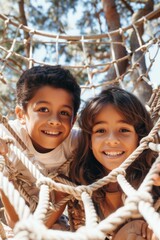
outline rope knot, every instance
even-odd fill
[[[82,186],[77,186],[76,189],[77,197],[78,195],[80,200],[81,198],[81,196],[83,192],[87,192],[91,197],[92,195],[92,191],[90,187],[88,186],[80,185]]]
[[[149,135],[149,136],[144,137],[140,140],[140,144],[146,143],[147,146],[147,143],[152,142],[154,142],[154,137],[153,137]]]
[[[124,168],[120,167],[119,167],[115,169],[116,177],[119,173],[120,174],[124,176],[126,176],[126,172]]]
[[[19,221],[15,226],[14,231],[15,235],[14,239],[28,239],[32,240],[39,239],[45,239],[46,235],[46,232],[47,228],[39,221],[38,221],[32,217],[30,215],[30,217],[24,220]]]
[[[125,177],[126,176],[126,172],[125,169],[124,169],[121,167],[117,167],[117,168],[113,170],[110,174],[112,175],[110,176],[112,180],[112,182],[117,182],[117,176],[119,175],[123,175]]]
[[[39,178],[36,182],[36,185],[39,189],[41,186],[42,185],[46,185],[50,188],[48,189],[51,190],[53,189],[53,183],[54,181],[47,177],[43,177]]]
[[[153,200],[151,194],[145,191],[136,191],[132,196],[128,196],[125,201],[125,204],[133,204],[138,207],[139,202],[142,201],[152,204],[153,202]]]

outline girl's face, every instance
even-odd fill
[[[135,130],[133,125],[128,124],[125,118],[121,112],[119,112],[115,106],[110,103],[102,108],[100,112],[95,117],[92,130],[91,143],[92,150],[95,157],[104,167],[108,172],[120,166],[129,155],[137,148],[138,144],[138,136]]]
[[[74,123],[74,111],[73,100],[72,95],[63,89],[50,87],[51,86],[44,86],[38,90],[33,98],[28,102],[26,112],[18,106],[16,109],[16,113],[22,124],[25,124],[28,133],[31,139],[33,145],[38,152],[48,152],[55,148],[59,145],[67,138]]]

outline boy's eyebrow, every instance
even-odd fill
[[[50,104],[48,101],[42,100],[37,102],[36,101],[35,105],[44,104],[44,103],[49,104]],[[62,104],[62,107],[66,107],[72,110],[74,108],[69,105],[64,104],[63,106]]]

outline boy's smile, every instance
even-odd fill
[[[59,132],[53,132],[45,131],[41,131],[44,133],[48,135],[55,136],[59,135],[61,133]]]
[[[26,112],[19,107],[16,108],[16,113],[21,122],[26,125],[26,128],[31,139],[33,145],[38,152],[48,152],[55,148],[63,142],[68,136],[73,125],[75,120],[74,118],[73,99],[71,94],[65,90],[60,88],[56,88],[48,86],[44,86],[38,90],[32,99],[28,103]]]

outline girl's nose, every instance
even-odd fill
[[[57,126],[62,124],[61,123],[58,117],[54,116],[55,117],[50,118],[48,121],[49,124],[53,126]]]
[[[106,144],[115,145],[119,144],[120,142],[117,136],[113,133],[109,133],[106,138],[105,141]]]

